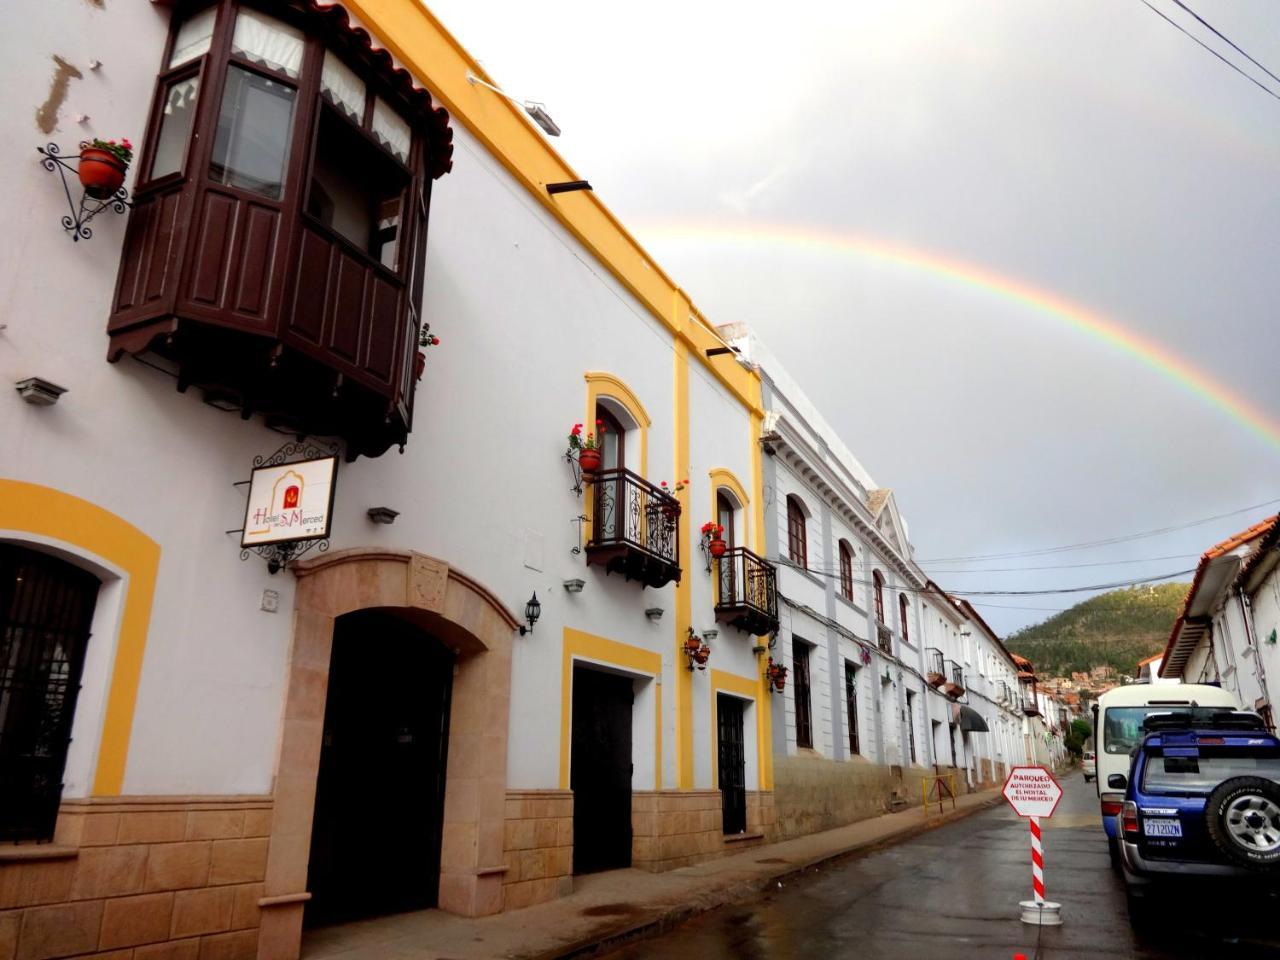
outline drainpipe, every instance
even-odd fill
[[[1253,622],[1253,615],[1251,601],[1241,586],[1237,586],[1237,598],[1246,634],[1246,641],[1253,650],[1255,665],[1255,671],[1262,693],[1262,698],[1269,710],[1271,705],[1270,698],[1270,692],[1266,681],[1265,670],[1262,660],[1262,652],[1257,640]]]

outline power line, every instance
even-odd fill
[[[1018,552],[933,558],[926,560],[916,560],[920,565],[947,562],[1013,559],[1058,553],[1128,542],[1160,535],[1208,523],[1271,506],[1280,503],[1280,498],[1205,518],[1132,534],[1059,546],[1042,548]]]
[[[1218,59],[1272,97],[1280,100],[1280,96],[1255,78],[1246,73],[1234,63],[1193,35],[1172,19],[1155,7],[1147,0],[1140,0],[1140,2]]]
[[[935,571],[940,575],[1034,571],[1085,568],[1146,563],[1170,560],[1182,560],[1197,557],[1201,554],[1191,554],[1173,555],[1146,558],[1059,565],[1029,566],[1010,568],[962,569],[943,569]]]
[[[1181,0],[1172,0],[1176,5],[1188,13],[1199,22],[1274,80],[1280,83],[1280,77],[1273,73],[1209,23]]]
[[[1114,589],[1156,582],[1192,573],[1194,568],[1159,575],[1102,584],[1051,589],[1027,590],[945,590],[945,594],[964,597],[975,596],[1029,596],[1052,595]],[[802,566],[787,558],[777,556],[772,562],[819,577],[834,578],[843,576],[837,572]],[[891,588],[897,592],[923,595],[928,591],[902,585]],[[858,578],[849,578],[849,582],[873,587],[877,581]]]

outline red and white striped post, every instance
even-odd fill
[[[1041,821],[1052,816],[1062,795],[1061,788],[1047,769],[1037,766],[1021,766],[1011,770],[1002,792],[1018,816],[1028,819],[1030,829],[1033,890],[1033,899],[1020,902],[1022,922],[1039,925],[1058,925],[1062,923],[1060,912],[1061,904],[1046,901],[1044,879],[1044,860]]]
[[[1044,866],[1040,819],[1037,815],[1029,818],[1031,840],[1033,891],[1035,903],[1039,906],[1045,902]]]

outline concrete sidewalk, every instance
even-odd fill
[[[919,808],[888,814],[829,831],[756,847],[735,855],[660,874],[628,869],[576,878],[574,893],[554,901],[485,918],[469,919],[434,910],[392,916],[311,931],[304,935],[302,960],[549,960],[592,955],[602,948],[662,932],[700,912],[743,899],[825,861],[874,850],[1000,803],[999,791],[991,790],[960,797],[955,810],[926,816]]]

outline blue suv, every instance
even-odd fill
[[[1273,870],[1280,880],[1280,739],[1267,731],[1260,716],[1250,713],[1199,708],[1180,713],[1154,713],[1145,719],[1143,739],[1133,752],[1129,776],[1111,774],[1108,787],[1126,790],[1122,811],[1116,818],[1122,866],[1131,907],[1142,910],[1141,899],[1155,881],[1194,877],[1266,879]]]

